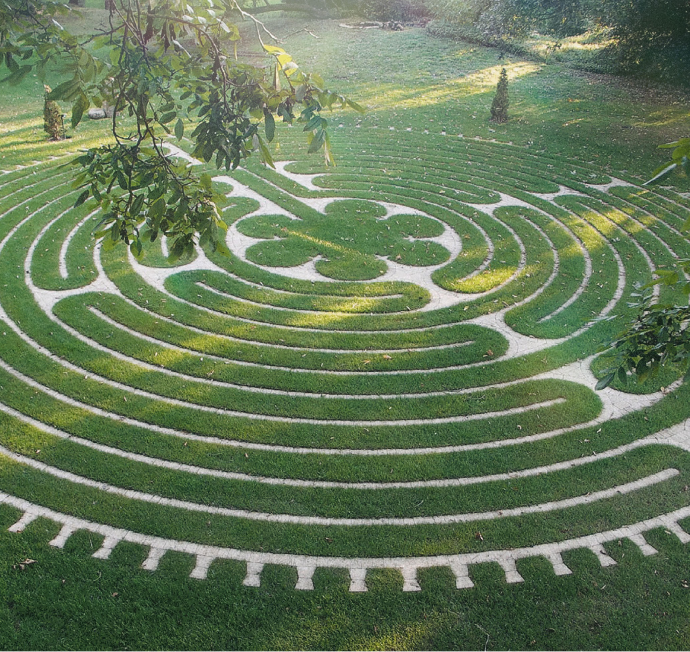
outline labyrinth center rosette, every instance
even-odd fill
[[[618,386],[595,393],[598,349],[625,324],[636,282],[649,282],[658,268],[671,269],[689,250],[680,228],[690,214],[687,198],[665,189],[642,189],[635,179],[611,178],[590,164],[548,157],[509,145],[439,136],[337,138],[338,168],[328,171],[304,156],[288,134],[276,171],[252,164],[229,175],[214,173],[216,185],[228,195],[229,258],[198,249],[193,259],[168,263],[166,241],[152,244],[141,264],[120,248],[93,247],[90,233],[98,218],[87,206],[73,207],[77,193],[58,164],[46,163],[0,175],[1,299],[0,394],[0,513],[17,532],[42,515],[61,525],[52,543],[61,547],[75,530],[85,529],[104,536],[97,556],[106,558],[121,539],[147,547],[144,567],[152,571],[168,549],[195,555],[194,577],[204,578],[215,558],[245,562],[247,585],[258,585],[266,563],[296,567],[298,588],[311,588],[315,569],[334,566],[349,570],[352,590],[364,590],[369,569],[401,568],[405,590],[418,590],[417,568],[448,565],[460,586],[470,586],[470,565],[490,561],[501,563],[508,581],[520,581],[516,560],[545,555],[558,575],[570,572],[561,555],[576,547],[591,548],[604,565],[614,562],[602,544],[626,536],[652,555],[643,533],[661,525],[687,542],[681,523],[689,515],[687,486],[690,398],[677,370],[667,369],[654,386]],[[656,289],[663,300],[681,301],[672,288]]]

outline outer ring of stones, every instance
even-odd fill
[[[520,583],[524,581],[516,566],[518,560],[534,557],[545,557],[552,565],[555,575],[560,576],[573,573],[562,560],[562,553],[581,548],[588,548],[595,554],[602,567],[615,566],[616,562],[606,551],[603,544],[626,538],[633,542],[644,556],[655,555],[658,551],[647,543],[642,534],[657,528],[663,528],[672,533],[684,544],[690,542],[690,536],[677,522],[690,516],[690,507],[685,508],[625,527],[565,541],[509,550],[488,551],[477,553],[410,558],[353,558],[318,557],[245,551],[172,540],[140,534],[67,516],[0,492],[0,502],[24,511],[21,518],[9,527],[9,531],[19,533],[40,516],[62,525],[59,534],[49,542],[52,547],[63,548],[69,537],[81,529],[104,537],[101,546],[92,556],[98,559],[108,559],[116,545],[122,541],[139,544],[149,548],[148,556],[141,567],[154,572],[167,551],[188,553],[195,556],[196,563],[189,576],[196,579],[206,579],[211,564],[216,560],[233,560],[247,563],[247,572],[243,585],[253,587],[261,586],[261,573],[265,565],[270,564],[294,567],[298,575],[296,590],[314,590],[313,577],[317,568],[341,568],[350,571],[350,592],[367,592],[366,577],[368,571],[376,569],[400,570],[403,580],[403,592],[414,592],[422,590],[416,575],[421,568],[449,567],[453,572],[458,590],[474,586],[469,574],[469,565],[493,562],[498,563],[504,571],[507,583]]]

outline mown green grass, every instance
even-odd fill
[[[0,411],[0,445],[45,470],[0,455],[0,491],[85,519],[158,536],[249,550],[325,556],[420,556],[477,552],[566,540],[638,522],[688,505],[689,455],[675,446],[650,445],[608,458],[600,455],[690,418],[690,385],[684,384],[653,406],[618,419],[582,426],[600,414],[601,398],[580,384],[531,377],[592,356],[629,316],[634,283],[651,279],[645,254],[669,269],[676,263],[663,242],[682,255],[689,247],[678,231],[690,211],[672,191],[617,188],[606,194],[585,184],[608,183],[610,174],[637,183],[659,163],[654,146],[683,134],[689,125],[675,99],[639,89],[631,96],[617,82],[516,58],[499,63],[497,51],[431,38],[422,31],[344,30],[337,22],[311,21],[309,30],[291,35],[284,47],[370,109],[364,117],[348,111],[331,114],[337,167],[327,172],[320,157],[307,157],[301,134],[282,128],[275,156],[292,161],[290,171],[323,175],[314,182],[344,207],[362,210],[384,201],[406,205],[452,226],[463,241],[463,255],[433,275],[440,287],[469,294],[460,306],[420,312],[430,294],[409,282],[374,283],[361,266],[386,252],[329,223],[298,231],[349,248],[331,283],[287,278],[233,257],[207,256],[225,272],[187,271],[171,276],[159,290],[141,277],[119,249],[100,255],[105,273],[121,296],[93,290],[57,301],[52,319],[37,305],[24,277],[47,291],[84,287],[97,275],[89,240],[94,220],[84,222],[64,249],[65,236],[90,213],[88,205],[74,210],[68,171],[48,162],[0,176],[0,238],[11,237],[0,255],[0,304],[25,337],[1,324],[0,402],[34,422]],[[317,569],[314,593],[295,591],[295,568],[267,566],[259,589],[242,587],[245,564],[215,561],[205,582],[189,579],[192,557],[168,552],[154,574],[140,569],[146,550],[121,542],[107,562],[90,559],[102,537],[78,531],[61,551],[48,547],[59,526],[42,518],[17,535],[5,531],[21,514],[0,504],[0,648],[326,649],[688,648],[687,547],[660,528],[644,535],[660,553],[647,559],[628,539],[605,545],[619,566],[603,569],[587,549],[563,555],[574,575],[557,578],[546,560],[534,557],[517,563],[526,583],[510,586],[494,563],[470,566],[475,589],[456,590],[449,568],[420,571],[421,594],[402,593],[402,578],[395,569],[367,573],[368,594],[350,594],[345,571]],[[404,526],[273,523],[158,505],[56,477],[62,471],[111,488],[248,512],[351,519],[427,517],[510,509],[583,496],[668,469],[680,472],[669,480],[628,494],[556,511],[463,523]],[[42,88],[34,78],[0,96],[0,168],[8,170],[98,142],[107,132],[103,123],[84,122],[65,143],[46,143],[41,128]],[[290,212],[317,219],[304,201],[320,196],[253,162],[233,176]],[[524,471],[569,460],[587,463],[550,473],[456,486],[356,488],[267,484],[263,479],[352,483],[428,482]],[[517,359],[500,360],[509,343],[501,334],[468,321],[501,307],[511,328],[530,337],[571,339]],[[504,62],[511,78],[511,122],[497,127],[486,120],[497,76]],[[476,415],[555,399],[556,405],[480,421],[407,425],[402,420]],[[238,228],[265,239],[284,236],[285,221],[253,217]],[[449,448],[537,435],[566,427],[551,438],[488,449]],[[224,215],[233,224],[257,208],[254,200],[233,197]],[[627,388],[644,395],[681,378],[682,370],[671,368],[651,383]],[[565,306],[586,275],[579,242],[589,250],[594,274],[582,296]],[[73,26],[88,32],[102,16],[93,0]],[[434,262],[402,242],[390,250],[414,265]],[[622,293],[613,321],[599,321],[575,337],[616,295]],[[268,22],[279,34],[297,32],[305,22],[277,16]],[[483,213],[503,192],[526,203]],[[152,268],[170,267],[158,244],[143,259]],[[482,228],[497,247],[484,272],[465,280],[489,255]],[[556,193],[562,185],[579,192],[550,202],[531,193]],[[342,450],[395,449],[381,455],[333,455]],[[273,263],[303,263],[303,246]],[[185,471],[152,465],[160,459],[188,466]],[[413,455],[399,454],[422,446],[440,450]],[[27,338],[55,354],[50,358],[32,348]],[[537,299],[520,304],[552,279]],[[618,258],[626,273],[618,288]],[[57,272],[64,254],[67,279]],[[319,422],[287,424],[289,417]],[[23,269],[33,242],[32,265]],[[664,288],[662,299],[679,300]]]
[[[624,649],[633,640],[639,648],[681,649],[688,646],[685,547],[658,529],[648,539],[662,554],[645,558],[627,541],[607,548],[620,564],[603,570],[589,551],[574,551],[565,557],[575,574],[557,579],[545,559],[533,559],[518,563],[525,584],[505,586],[502,571],[491,563],[472,568],[475,590],[457,591],[447,569],[432,569],[421,573],[421,594],[402,594],[400,577],[391,572],[372,573],[367,594],[348,594],[348,578],[340,571],[317,571],[313,594],[293,591],[294,571],[278,567],[266,568],[267,584],[259,590],[240,587],[244,572],[242,565],[225,561],[212,566],[208,582],[189,580],[190,558],[168,553],[154,576],[137,570],[145,555],[137,545],[121,544],[107,564],[89,557],[98,542],[85,534],[74,535],[64,552],[48,549],[44,543],[58,531],[52,523],[41,519],[20,536],[3,533],[3,601],[2,633],[6,648],[141,648],[174,647],[189,649],[372,649],[533,648]],[[2,506],[3,524],[10,524],[16,514]],[[10,568],[28,558],[38,561],[22,570]]]

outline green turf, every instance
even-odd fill
[[[336,649],[687,648],[687,546],[678,539],[690,513],[690,461],[678,427],[672,443],[663,434],[690,419],[690,386],[673,366],[646,384],[619,384],[601,395],[573,373],[586,363],[596,376],[608,365],[599,348],[629,319],[635,286],[690,253],[680,229],[690,213],[685,187],[643,189],[640,184],[660,160],[654,146],[684,134],[690,124],[672,97],[638,88],[632,96],[618,81],[572,72],[552,57],[550,65],[516,58],[497,64],[497,51],[431,37],[422,30],[349,30],[331,22],[275,17],[268,22],[288,37],[285,48],[369,108],[364,117],[348,111],[329,114],[337,168],[325,168],[321,157],[307,155],[302,133],[279,125],[275,159],[288,162],[286,175],[253,162],[213,183],[229,196],[230,258],[206,250],[172,264],[165,242],[155,242],[139,264],[121,247],[95,252],[90,234],[99,216],[88,203],[75,209],[68,154],[106,138],[104,123],[86,121],[63,143],[46,143],[41,130],[42,90],[34,77],[0,97],[0,433],[0,648]],[[488,108],[503,64],[510,76],[511,119],[505,126],[488,123]],[[71,27],[91,31],[103,17],[93,2]],[[533,546],[564,545],[562,559],[573,574],[557,575],[558,559]],[[156,571],[144,570],[150,545],[167,550]],[[204,579],[193,579],[196,555],[215,557]],[[366,594],[348,591],[362,561],[366,567]],[[457,588],[454,570],[467,563],[474,588]],[[43,514],[18,533],[5,531],[32,509]],[[262,567],[259,586],[243,586],[253,571],[245,556]],[[604,568],[590,549],[607,552],[618,564]],[[516,561],[522,584],[495,559]],[[103,543],[115,545],[108,559],[92,559]],[[62,550],[47,544],[72,522],[78,531],[63,530]],[[673,289],[661,288],[661,300],[680,301]],[[606,417],[612,399],[624,411]],[[254,48],[247,34],[240,55]]]

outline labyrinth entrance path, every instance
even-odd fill
[[[335,130],[338,167],[327,170],[286,133],[276,171],[253,164],[227,175],[214,170],[215,185],[228,195],[229,258],[198,250],[194,259],[170,264],[165,241],[154,244],[140,264],[121,245],[109,250],[92,244],[91,232],[98,219],[87,206],[73,207],[77,195],[62,159],[0,174],[0,502],[17,517],[10,530],[19,533],[40,517],[59,525],[51,545],[61,548],[75,531],[89,531],[103,564],[121,541],[140,544],[150,573],[169,550],[194,556],[193,577],[206,581],[210,566],[227,559],[246,564],[245,586],[262,586],[267,565],[292,567],[297,590],[313,590],[313,578],[324,568],[344,569],[351,591],[367,591],[367,575],[375,569],[399,569],[403,591],[423,590],[422,568],[447,567],[460,590],[472,586],[472,566],[489,562],[501,565],[508,583],[521,582],[520,559],[543,556],[553,565],[554,577],[570,573],[569,551],[588,548],[604,566],[615,564],[610,546],[628,538],[646,555],[656,554],[644,536],[657,528],[688,543],[690,419],[690,391],[672,369],[654,384],[594,390],[601,346],[623,327],[635,287],[690,253],[680,228],[690,215],[688,198],[662,188],[642,189],[637,179],[611,177],[589,164],[534,154],[527,149],[451,135]],[[662,299],[678,300],[663,288]]]

